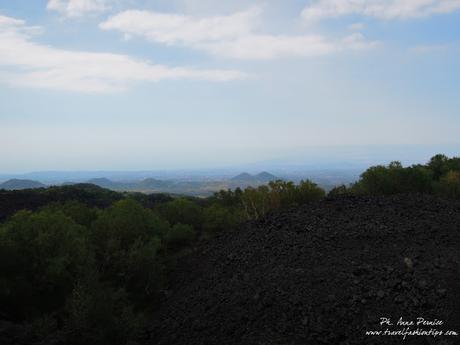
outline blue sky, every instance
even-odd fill
[[[460,147],[460,0],[296,0],[292,1],[130,0],[0,0],[0,172],[22,172],[34,170],[149,169],[218,167],[278,159],[316,147],[386,147],[410,145],[451,149]]]

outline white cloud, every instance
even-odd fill
[[[346,40],[329,40],[319,35],[276,35],[259,33],[261,9],[257,7],[253,7],[244,11],[225,16],[194,17],[177,14],[168,14],[148,11],[132,10],[122,12],[112,17],[99,25],[102,30],[115,30],[121,32],[125,38],[136,36],[142,37],[152,42],[170,45],[178,45],[204,51],[213,55],[227,58],[261,60],[288,57],[307,57],[323,55],[346,48]],[[366,45],[363,40],[360,45]]]
[[[47,9],[50,10],[59,12],[62,16],[71,18],[80,17],[88,14],[95,13],[99,13],[104,12],[110,9],[110,4],[113,0],[49,0],[47,4]]]
[[[100,24],[100,28],[104,30],[117,30],[127,34],[142,36],[154,42],[169,44],[195,44],[205,42],[212,42],[233,39],[243,36],[252,31],[257,20],[260,12],[259,8],[251,8],[249,10],[226,16],[220,16],[197,18],[184,15],[162,13],[138,10],[130,10],[122,12],[112,17],[108,20]]]
[[[122,90],[137,82],[154,82],[167,79],[190,79],[214,81],[226,81],[244,78],[245,74],[232,70],[203,70],[180,67],[170,67],[136,59],[126,55],[107,53],[82,52],[60,49],[33,42],[33,37],[38,31],[36,27],[27,27],[24,21],[0,15],[0,80],[9,84],[21,86],[84,92],[110,92]]]
[[[334,44],[326,40],[321,36],[312,35],[298,36],[252,35],[251,34],[233,40],[217,42],[207,42],[201,43],[195,46],[214,55],[239,59],[256,60],[263,60],[287,57],[308,57],[325,55],[334,52],[338,47]]]
[[[354,50],[365,50],[373,48],[379,45],[381,43],[376,41],[372,42],[367,41],[362,33],[357,32],[350,35],[346,37],[342,40],[342,44],[343,48]]]
[[[354,31],[360,31],[364,29],[365,28],[365,24],[361,23],[357,22],[359,23],[354,23],[348,26],[349,30]]]
[[[24,26],[25,22],[22,20],[17,19],[9,17],[4,16],[0,16],[0,28],[17,27],[19,27]]]
[[[404,19],[426,17],[436,14],[443,14],[452,12],[460,9],[460,0],[316,0],[302,10],[302,17],[308,21],[315,21],[327,18],[332,18],[354,14],[387,20],[396,19]]]

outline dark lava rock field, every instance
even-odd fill
[[[382,335],[367,335],[365,331],[399,331],[407,327],[396,324],[400,317],[407,322],[421,317],[432,322],[443,321],[442,325],[412,325],[410,329],[454,331],[460,334],[460,203],[444,201],[431,196],[417,195],[401,195],[389,197],[372,197],[346,196],[326,199],[321,202],[297,208],[272,213],[262,220],[248,223],[236,232],[221,234],[187,256],[181,259],[173,273],[172,282],[151,324],[149,344],[197,345],[202,344],[306,344],[460,344],[460,335],[420,336]],[[391,318],[392,325],[379,325],[382,317]]]

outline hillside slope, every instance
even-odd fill
[[[231,182],[252,183],[262,184],[263,183],[267,183],[271,181],[274,181],[278,179],[277,177],[265,171],[255,175],[252,175],[248,173],[242,173],[230,179]]]
[[[420,317],[443,320],[445,324],[436,328],[460,331],[460,204],[447,202],[428,196],[413,195],[388,197],[343,197],[325,200],[316,204],[272,214],[262,221],[250,223],[238,232],[221,234],[179,262],[164,300],[151,326],[149,344],[401,344],[402,338],[398,336],[376,337],[365,336],[365,331],[384,329],[379,326],[380,317],[391,317],[394,323],[401,317],[408,319]],[[425,337],[410,337],[408,344],[431,344],[435,340]],[[444,344],[454,344],[459,337],[436,338],[436,342],[443,339]]]
[[[18,179],[11,179],[9,180],[4,182],[0,184],[0,189],[11,190],[18,190],[29,189],[42,188],[47,186],[45,185],[40,182],[32,180]]]
[[[104,208],[109,206],[114,202],[123,199],[123,195],[119,193],[90,184],[74,184],[63,186],[56,186],[40,189],[12,190],[13,191],[4,190],[0,190],[0,223],[20,210],[28,210],[33,211],[50,203],[57,202],[78,201],[92,207]]]

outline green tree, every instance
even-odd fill
[[[427,166],[433,173],[433,177],[435,181],[439,180],[441,176],[448,172],[448,164],[449,160],[448,157],[442,154],[437,154],[431,158]]]
[[[181,245],[186,244],[194,240],[196,236],[196,233],[191,225],[177,223],[167,232],[165,238],[165,242],[169,245]]]
[[[449,171],[445,176],[441,177],[440,181],[435,185],[435,190],[438,195],[454,199],[460,199],[460,171]]]
[[[335,196],[344,195],[351,192],[350,191],[347,187],[348,186],[342,185],[340,185],[333,188],[329,191],[328,196],[334,197]]]
[[[238,208],[229,208],[218,204],[214,204],[204,209],[204,223],[203,227],[205,232],[207,235],[214,234],[219,232],[231,230],[235,228],[243,219],[242,211]]]
[[[415,165],[410,167],[404,168],[400,162],[393,162],[386,166],[375,166],[368,169],[361,175],[360,180],[351,188],[354,192],[373,195],[389,195],[393,194],[414,192],[421,193],[429,193],[432,189],[433,174],[431,170],[421,165]]]
[[[243,193],[243,191],[239,187],[234,190],[229,189],[227,190],[220,190],[219,192],[215,192],[213,196],[209,198],[212,203],[218,203],[218,204],[227,208],[231,208],[240,207],[241,205],[241,197]]]
[[[95,247],[95,253],[102,280],[109,282],[115,286],[125,288],[133,300],[142,301],[155,293],[162,281],[160,265],[157,258],[161,245],[161,239],[169,232],[169,224],[161,219],[153,211],[143,208],[137,201],[126,199],[118,202],[101,213],[99,217],[92,225],[92,240]]]
[[[96,276],[81,281],[77,281],[66,308],[66,315],[64,323],[65,344],[74,345],[86,344],[99,345],[111,344],[118,345],[135,344],[135,341],[140,338],[142,332],[146,325],[145,315],[141,312],[134,310],[133,305],[124,290],[115,288],[105,283],[101,283]]]
[[[98,210],[96,208],[92,208],[80,202],[74,200],[70,200],[62,203],[52,203],[43,208],[48,209],[55,211],[60,211],[73,220],[77,223],[86,227],[89,227],[93,221],[97,218],[98,214]]]
[[[174,225],[178,223],[191,225],[195,230],[201,229],[203,220],[202,208],[194,202],[190,200],[183,198],[179,198],[172,201],[161,204],[156,207],[157,212],[172,225]]]
[[[354,187],[354,191],[361,193],[373,195],[377,195],[394,194],[400,192],[402,182],[401,175],[402,177],[403,168],[400,162],[391,162],[387,167],[380,165],[369,168],[362,174],[359,181]]]
[[[266,186],[260,186],[257,188],[249,187],[245,189],[241,197],[241,201],[243,208],[245,214],[247,219],[258,219],[264,216],[270,209],[270,199],[269,188]]]
[[[22,319],[33,318],[39,315],[57,310],[62,307],[73,289],[75,280],[83,275],[88,266],[92,265],[92,255],[88,248],[88,234],[86,229],[62,213],[49,210],[34,213],[23,211],[19,212],[9,221],[0,228],[0,305],[10,314]]]
[[[293,182],[289,181],[278,180],[272,181],[268,183],[269,190],[270,208],[275,209],[286,206],[294,204],[296,201],[296,187]]]
[[[432,193],[433,179],[433,172],[427,168],[421,165],[415,165],[410,167],[405,168],[402,173],[402,180],[400,184],[400,192],[409,192],[428,193]]]
[[[305,204],[311,202],[320,200],[325,197],[325,191],[316,184],[308,180],[302,180],[296,188],[296,203],[301,204]]]

